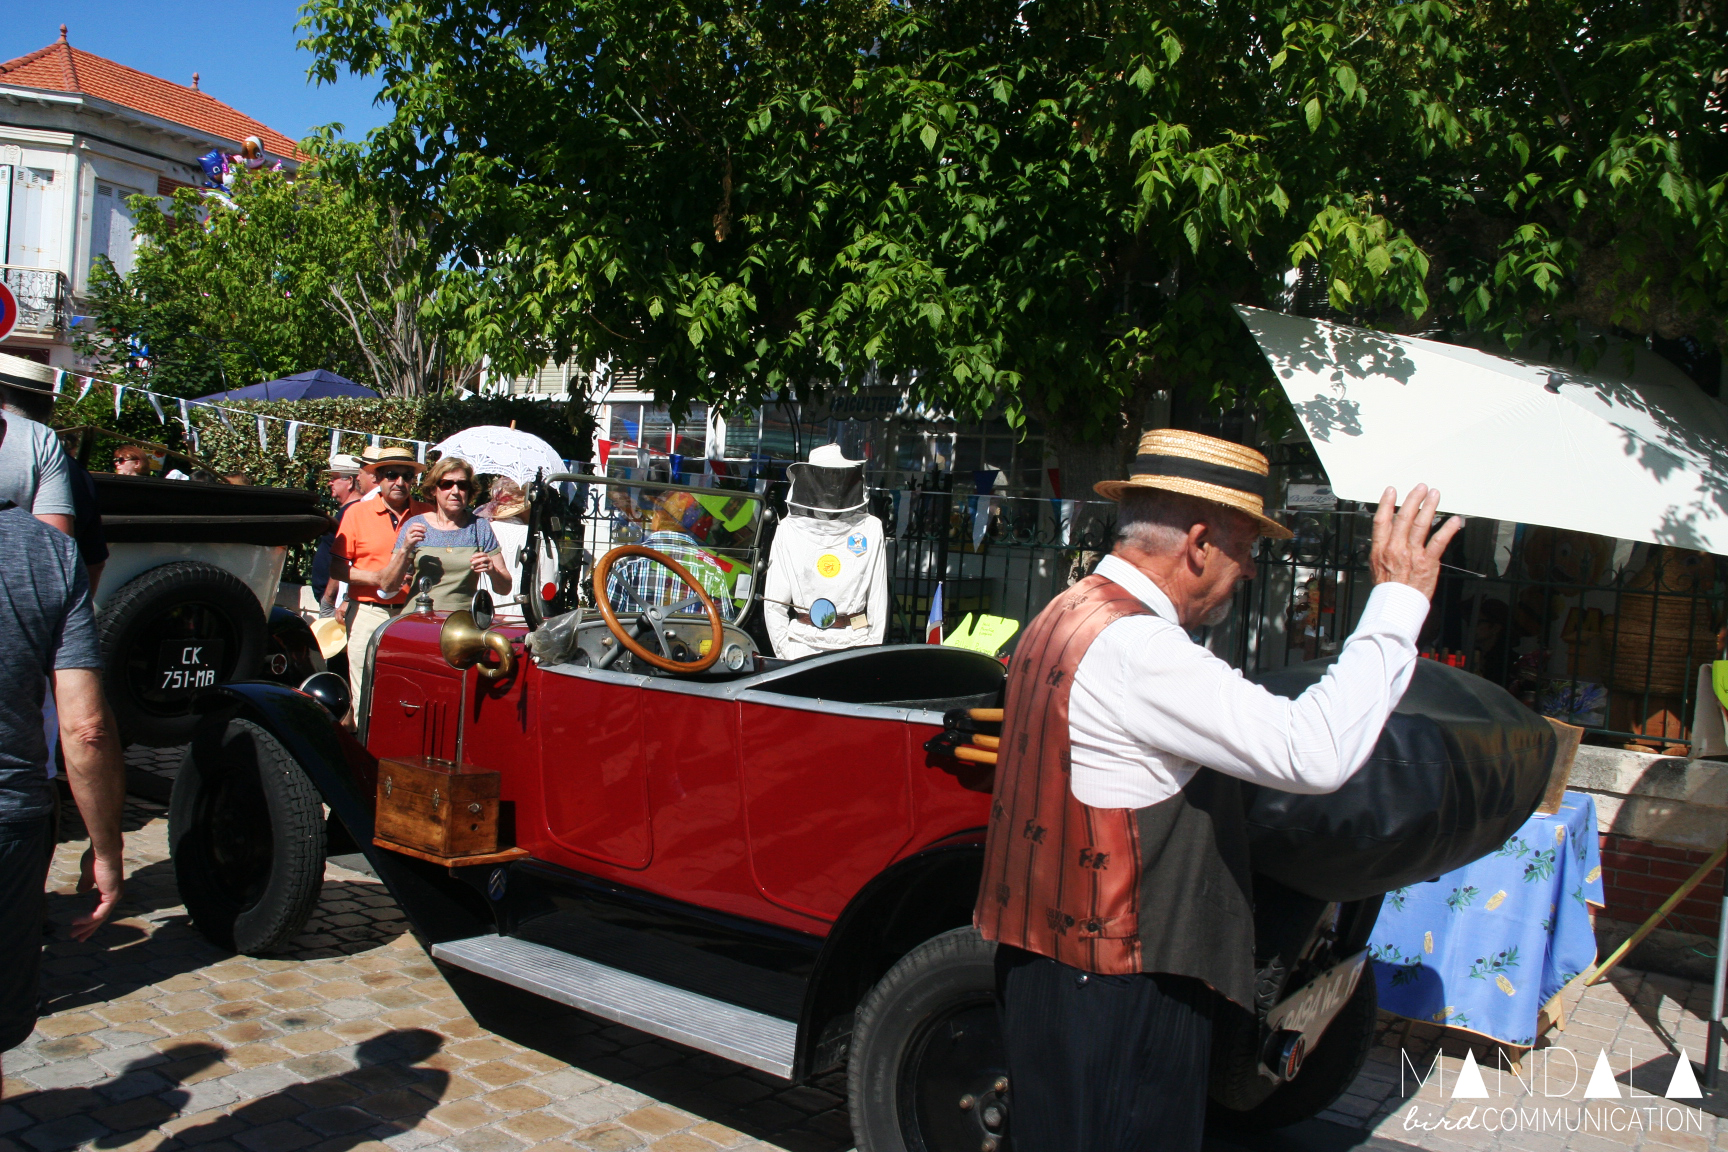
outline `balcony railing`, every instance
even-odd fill
[[[63,336],[68,329],[71,296],[68,279],[65,274],[56,270],[4,264],[0,264],[0,278],[17,298],[19,313],[16,329],[20,332]]]

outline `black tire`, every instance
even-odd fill
[[[148,570],[118,589],[104,606],[98,624],[103,664],[103,685],[124,741],[161,747],[184,743],[191,737],[199,719],[189,709],[196,688],[162,686],[162,653],[166,645],[191,641],[218,641],[222,650],[214,665],[210,684],[255,678],[259,671],[264,651],[265,615],[252,591],[233,574],[201,562],[175,562]]]
[[[859,1152],[977,1152],[989,1138],[1008,1151],[1006,1063],[995,1003],[995,945],[982,939],[975,929],[967,926],[932,937],[901,959],[867,994],[857,1010],[847,1075],[853,1131]],[[964,1097],[971,1097],[971,1107],[960,1106]]]
[[[179,890],[195,927],[214,944],[250,955],[266,955],[280,950],[301,933],[320,895],[326,851],[325,817],[318,791],[290,753],[263,728],[247,720],[237,719],[199,731],[187,753],[173,785],[169,813],[170,849]]]
[[[1282,1128],[1312,1117],[1331,1105],[1354,1082],[1374,1044],[1377,1020],[1377,990],[1371,965],[1365,968],[1351,999],[1340,1010],[1293,1080],[1275,1087],[1262,1101],[1247,1109],[1230,1108],[1221,1098],[1218,1061],[1213,1064],[1213,1116],[1231,1126],[1258,1130]],[[1247,1059],[1259,1059],[1250,1049]],[[1250,1065],[1247,1075],[1258,1077]]]

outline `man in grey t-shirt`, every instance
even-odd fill
[[[0,447],[0,497],[70,535],[73,531],[75,510],[68,459],[51,428],[16,414],[8,419],[9,431]],[[0,353],[0,382],[35,390],[52,389],[54,369],[10,354]]]
[[[0,923],[7,927],[0,935],[0,1052],[25,1040],[35,1026],[45,878],[52,847],[54,792],[47,775],[48,750],[42,726],[43,694],[52,675],[67,779],[90,838],[78,890],[97,890],[96,909],[73,922],[72,936],[86,940],[112,913],[122,891],[122,840],[120,823],[125,780],[119,740],[101,689],[101,661],[85,572],[73,539],[8,501],[0,501],[0,556],[28,558],[28,563],[0,563],[0,696]],[[11,426],[29,422],[0,416],[0,449],[4,448]]]

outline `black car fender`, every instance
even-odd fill
[[[893,864],[869,882],[849,901],[826,938],[805,991],[795,1057],[795,1078],[802,1080],[845,1063],[855,1008],[875,984],[907,953],[936,935],[971,923],[983,866],[983,832],[982,828],[953,835]]]
[[[201,715],[200,732],[241,716],[264,728],[289,751],[405,913],[418,936],[425,942],[436,943],[496,931],[496,922],[480,893],[454,876],[451,869],[381,848],[373,843],[377,760],[312,697],[281,684],[254,681],[222,685],[199,694],[192,706]]]

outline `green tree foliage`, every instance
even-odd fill
[[[641,366],[663,399],[743,404],[772,391],[853,383],[870,364],[915,372],[922,397],[970,413],[993,407],[1045,419],[1075,481],[1121,466],[1148,396],[1162,389],[1210,406],[1269,402],[1276,389],[1229,305],[1276,302],[1293,264],[1316,271],[1334,307],[1362,322],[1409,328],[1419,322],[1508,334],[1580,321],[1721,341],[1728,298],[1723,77],[1728,75],[1728,30],[1720,3],[1391,3],[1384,0],[901,0],[800,4],[777,0],[309,0],[304,25],[324,78],[343,67],[379,76],[397,113],[352,163],[452,261],[447,308],[461,308],[477,346],[511,369],[578,350]]]
[[[396,225],[398,216],[324,176],[316,165],[291,178],[280,172],[241,173],[229,200],[182,188],[166,211],[156,197],[131,198],[139,244],[133,272],[122,279],[105,260],[93,278],[94,327],[81,335],[82,351],[106,367],[158,392],[190,397],[321,367],[391,395],[413,396],[472,373],[445,363],[446,342],[426,306],[436,284],[436,270],[422,275],[414,261],[418,238]]]

